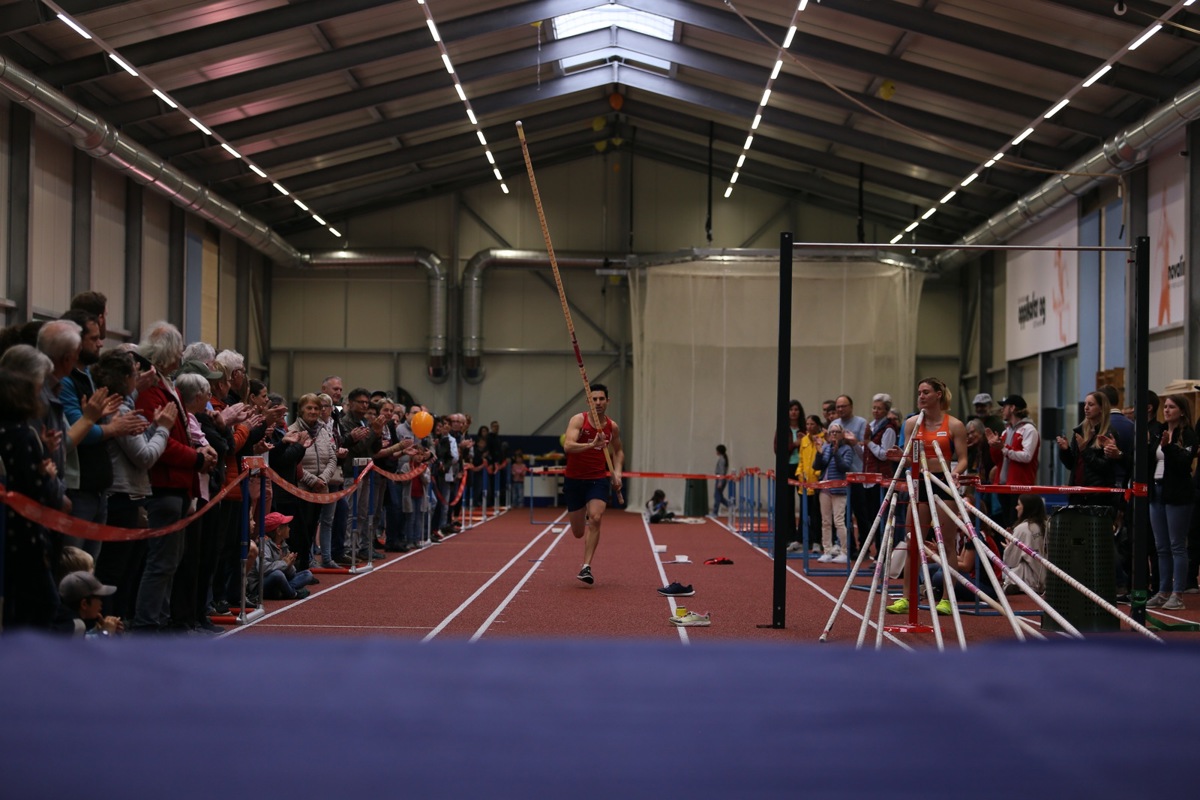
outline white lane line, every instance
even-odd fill
[[[374,566],[371,571],[352,575],[343,581],[311,594],[305,598],[291,602],[287,605],[243,625],[237,626],[230,630],[217,636],[216,638],[223,638],[234,635],[242,631],[250,628],[276,616],[295,609],[310,601],[351,584],[358,580],[387,568],[419,553],[428,548],[422,548],[422,550],[411,551],[379,566]]]
[[[309,629],[355,629],[378,630],[418,630],[425,631],[429,630],[431,626],[394,626],[372,625],[349,625],[327,624],[289,623],[278,623],[266,627],[274,629],[288,628]]]
[[[537,570],[541,567],[545,560],[557,545],[566,538],[565,531],[555,536],[552,542],[507,595],[471,637],[470,642],[478,641],[485,633]]]
[[[236,626],[230,630],[216,636],[217,639],[228,637],[259,624],[276,616],[295,609],[327,593],[344,587],[360,579],[373,574],[416,555],[440,543],[428,545],[420,550],[411,551],[375,567],[370,571],[352,575],[343,581],[311,594],[307,598],[293,601],[278,609],[243,625]],[[443,541],[453,538],[459,534],[444,535]]]
[[[827,598],[832,603],[836,603],[837,598],[822,587],[811,580],[805,575],[788,566],[787,571]],[[714,520],[717,524],[758,553],[769,560],[774,560],[772,555],[763,548],[754,545],[723,522]],[[885,631],[883,636],[906,651],[914,652],[914,648],[889,633]],[[843,611],[860,620],[862,616],[860,612],[846,604],[843,604]],[[867,624],[872,628],[878,628],[878,624],[870,619]]]
[[[664,587],[669,585],[662,561],[655,551],[655,541],[646,518],[642,517],[643,526],[650,545],[650,553],[655,562],[660,578]],[[685,626],[674,625],[677,631],[682,644],[689,645],[690,640]],[[677,606],[674,597],[666,597],[669,605],[671,619],[675,617]]]
[[[433,639],[468,607],[485,591],[512,567],[538,541],[555,527],[566,515],[565,510],[555,521],[547,526],[487,581],[482,585],[456,609],[450,614],[421,641],[427,642]]]

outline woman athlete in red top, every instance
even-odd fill
[[[935,445],[948,465],[952,467],[951,480],[955,485],[967,466],[967,440],[965,426],[960,420],[948,413],[952,393],[939,378],[927,378],[918,383],[917,410],[925,413],[921,428],[915,431],[917,416],[910,417],[904,423],[905,441],[914,440],[910,457],[913,478],[917,493],[911,504],[908,524],[912,530],[914,511],[919,523],[917,528],[925,539],[931,527],[931,515],[923,479],[920,475],[920,454],[917,448],[924,447],[929,472],[945,480],[943,468],[934,449]],[[897,602],[887,608],[892,614],[907,611],[907,598],[902,598],[903,603]],[[951,496],[935,484],[934,493],[955,509]],[[888,453],[888,460],[899,461],[902,455],[901,448],[892,448]],[[905,576],[910,565],[921,563],[909,557],[905,565]],[[956,531],[952,524],[945,530]]]

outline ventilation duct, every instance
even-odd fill
[[[482,351],[482,297],[484,272],[492,267],[511,268],[551,268],[548,252],[539,251],[504,249],[489,249],[478,253],[469,260],[462,277],[463,311],[462,378],[469,383],[476,384],[483,380],[486,374],[481,361]],[[613,258],[601,255],[586,255],[556,254],[557,265],[560,269],[603,269],[623,267],[627,261],[622,257]]]
[[[1051,211],[1131,169],[1143,160],[1151,147],[1200,116],[1200,82],[1182,91],[1170,102],[1154,110],[1140,121],[1104,143],[1101,147],[1063,171],[1070,174],[1056,175],[966,235],[956,245],[988,245],[1004,243],[1018,232],[1030,226]],[[961,265],[972,257],[970,250],[947,250],[934,260],[938,269],[948,269]]]
[[[122,134],[110,123],[67,97],[4,57],[0,55],[0,91],[36,114],[51,121],[64,130],[74,139],[76,147],[169,199],[177,205],[209,221],[240,239],[275,262],[287,266],[297,266],[302,255],[263,222],[251,216],[168,164],[156,154]]]
[[[311,253],[304,256],[302,266],[330,269],[398,267],[419,267],[428,274],[429,335],[428,376],[433,383],[439,384],[445,381],[449,374],[447,353],[448,309],[448,280],[439,257],[430,250],[417,249],[391,252],[385,251],[336,251]]]

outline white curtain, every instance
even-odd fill
[[[637,268],[630,275],[634,350],[634,441],[627,457],[628,469],[655,472],[711,473],[716,462],[715,446],[726,444],[732,467],[773,467],[772,440],[776,413],[779,301],[778,260],[755,262],[704,261]],[[872,395],[887,392],[901,413],[915,405],[916,310],[924,276],[913,268],[874,261],[840,260],[799,260],[793,265],[791,397],[801,400],[806,414],[820,414],[822,400],[849,393],[857,414],[869,419]],[[639,509],[654,488],[662,488],[676,511],[683,509],[684,485],[680,480],[637,481],[626,499]]]

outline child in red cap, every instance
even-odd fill
[[[297,555],[288,549],[287,540],[290,534],[290,523],[294,518],[278,512],[272,512],[266,515],[264,522],[265,543],[261,557],[263,562],[263,599],[278,599],[289,600],[307,597],[310,592],[304,587],[320,583],[310,570],[297,571],[294,565]]]

